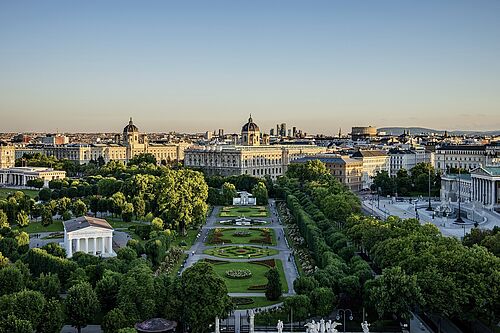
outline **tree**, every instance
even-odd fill
[[[134,207],[132,203],[124,203],[121,214],[123,221],[127,222],[131,222],[132,220],[134,209]]]
[[[180,283],[179,298],[182,302],[184,319],[191,329],[192,333],[204,333],[217,316],[224,319],[232,309],[232,302],[227,293],[227,288],[223,279],[214,272],[213,268],[210,264],[203,262],[199,262],[186,269],[180,278]]]
[[[429,177],[430,175],[431,189],[439,189],[440,187],[439,177],[437,177],[434,167],[429,163],[422,162],[414,166],[411,170],[411,179],[415,190],[419,192],[423,192],[427,193],[429,184]]]
[[[120,184],[115,178],[111,177],[108,177],[100,179],[97,183],[98,191],[98,193],[101,195],[105,197],[110,197],[115,193],[117,193],[120,189]]]
[[[7,214],[1,209],[0,210],[0,229],[3,228],[8,228],[10,226],[8,220]]]
[[[293,163],[289,165],[286,175],[291,178],[297,178],[300,182],[311,181],[317,181],[325,177],[330,175],[330,171],[326,168],[325,164],[318,160],[312,160],[305,163]]]
[[[45,304],[40,322],[37,328],[37,333],[56,333],[60,332],[63,326],[64,322],[64,313],[61,302],[55,299],[49,299]]]
[[[313,290],[310,295],[311,303],[311,309],[313,313],[317,316],[326,316],[331,313],[334,307],[335,303],[335,296],[333,292],[330,288],[321,287]]]
[[[233,199],[237,194],[236,188],[232,183],[226,182],[222,185],[222,195],[224,202],[225,205],[232,205]]]
[[[4,322],[0,323],[0,328],[3,332],[22,333],[32,333],[33,331],[33,327],[31,323],[27,320],[17,318],[14,314],[9,314]]]
[[[25,283],[23,275],[17,267],[13,265],[8,266],[0,269],[0,296],[20,291],[25,288]]]
[[[40,178],[35,178],[37,179],[32,179],[28,180],[26,184],[27,186],[35,188],[40,189],[44,186],[44,180]]]
[[[285,312],[290,313],[293,311],[293,319],[297,321],[301,321],[307,319],[309,315],[311,304],[309,297],[306,295],[295,295],[285,298],[284,303]]]
[[[22,211],[17,214],[16,223],[17,223],[19,227],[23,228],[28,226],[30,222],[28,215],[23,211]]]
[[[11,309],[13,314],[20,319],[29,321],[32,327],[37,327],[41,321],[42,317],[43,310],[45,306],[46,302],[43,296],[40,292],[29,290],[24,290],[14,294],[13,293],[12,305]]]
[[[154,289],[154,282],[151,269],[150,269],[143,260],[140,264],[136,265],[125,275],[118,294],[118,307],[126,314],[130,324],[150,318],[154,315],[155,309],[155,299],[156,293]]]
[[[52,224],[53,220],[52,221],[53,216],[52,211],[48,208],[44,208],[42,212],[42,218],[41,223],[43,226],[47,226],[51,224]]]
[[[157,217],[153,219],[151,223],[153,230],[160,231],[164,229],[164,224],[162,219]]]
[[[304,294],[306,295],[316,288],[319,287],[318,283],[313,277],[307,276],[301,276],[294,280],[293,285],[294,289],[297,294]]]
[[[1,269],[5,267],[9,264],[9,259],[2,254],[2,252],[0,252],[0,269]]]
[[[81,328],[86,326],[88,322],[94,318],[99,308],[99,303],[97,297],[90,284],[86,282],[83,282],[75,285],[68,290],[67,297],[65,300],[67,317],[72,326],[77,328],[78,333],[81,333]]]
[[[380,189],[379,195],[390,195],[394,194],[396,184],[394,179],[390,177],[389,173],[387,171],[383,170],[384,171],[378,171],[374,177],[373,179],[372,190],[377,191]]]
[[[122,212],[122,210],[126,203],[126,199],[123,193],[121,192],[116,192],[111,196],[112,210],[114,214],[121,214]]]
[[[86,214],[88,210],[87,205],[80,199],[78,199],[73,203],[72,207],[72,211],[75,216],[77,216],[77,217],[86,215]]]
[[[104,332],[105,333],[117,333],[119,329],[125,328],[127,326],[127,322],[128,322],[124,314],[119,308],[115,308],[107,313],[104,317],[102,323],[102,328]]]
[[[279,274],[276,268],[275,267],[267,271],[265,275],[268,281],[267,283],[265,295],[268,300],[275,301],[279,299],[281,297],[282,293],[282,288]]]
[[[164,175],[157,180],[155,193],[157,200],[158,210],[163,220],[170,224],[172,228],[177,228],[182,235],[186,235],[186,227],[193,224],[200,224],[206,219],[207,206],[206,201],[208,194],[208,186],[204,180],[203,175],[199,172],[187,169],[174,170],[166,169]]]
[[[48,243],[41,248],[47,251],[47,253],[48,253],[57,257],[64,258],[68,257],[67,256],[66,253],[66,249],[62,247],[57,243]]]
[[[380,318],[387,313],[394,314],[399,317],[408,320],[410,317],[410,312],[416,304],[422,304],[422,295],[415,276],[407,275],[398,265],[384,270],[382,276],[376,280],[372,280],[365,284],[370,302],[375,308],[378,313]]]
[[[48,299],[53,298],[57,298],[59,294],[61,287],[60,281],[57,275],[52,273],[44,274],[46,273],[41,273],[39,278],[36,281],[36,289],[42,293]]]
[[[40,200],[45,201],[49,201],[51,197],[52,192],[51,190],[47,188],[44,188],[40,190],[38,195]]]
[[[103,312],[106,312],[116,307],[117,305],[117,300],[122,278],[121,274],[107,270],[106,270],[103,276],[96,284],[95,290],[100,302]],[[118,252],[120,253],[123,248]],[[137,257],[136,254],[134,259]]]
[[[143,163],[148,164],[152,164],[156,165],[157,163],[156,157],[153,154],[149,153],[142,153],[137,155],[136,155],[132,158],[129,160],[128,164],[129,166],[142,164]]]
[[[71,201],[72,200],[66,197],[64,197],[57,200],[57,210],[60,215],[62,215],[62,214],[70,209]]]
[[[12,262],[13,261],[17,260],[19,255],[18,249],[19,247],[16,239],[9,237],[5,237],[0,239],[0,253],[4,253],[3,254],[8,263],[8,258],[10,258]]]
[[[15,238],[17,242],[19,247],[25,246],[29,245],[30,239],[29,234],[25,233],[27,232],[21,231],[23,232],[19,232],[19,233]]]
[[[144,217],[146,208],[146,204],[144,199],[141,197],[137,197],[137,196],[132,199],[133,209],[137,220],[138,220],[143,217]]]
[[[256,199],[258,205],[267,205],[268,201],[268,192],[266,187],[264,183],[260,182],[254,186],[252,190],[253,195]]]

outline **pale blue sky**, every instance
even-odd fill
[[[370,1],[366,0],[324,1],[231,0],[225,1],[99,1],[12,1],[0,0],[0,131],[120,131],[131,115],[142,131],[202,131],[222,128],[237,132],[250,113],[265,132],[279,122],[295,125],[311,133],[336,133],[341,126],[345,132],[354,125],[393,126],[423,126],[444,129],[500,129],[500,1],[420,0]]]

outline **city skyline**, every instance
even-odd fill
[[[396,127],[426,127],[441,130],[498,130],[500,126],[500,65],[497,60],[500,55],[499,21],[500,3],[492,1],[471,2],[455,1],[406,3],[395,1],[364,3],[322,1],[306,4],[293,1],[284,6],[269,2],[236,3],[228,1],[181,3],[117,1],[68,3],[63,1],[0,2],[0,38],[4,51],[0,55],[0,132],[119,132],[122,125],[131,115],[143,132],[202,132],[222,128],[229,132],[237,132],[250,112],[264,132],[283,122],[312,134],[337,134],[340,127],[346,133],[353,126]]]

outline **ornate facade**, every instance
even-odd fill
[[[292,161],[306,156],[313,155],[326,151],[326,148],[313,145],[268,145],[267,138],[261,137],[259,128],[253,121],[251,116],[248,122],[243,125],[241,132],[241,139],[239,145],[223,145],[201,146],[188,148],[185,152],[184,165],[189,167],[202,169],[210,175],[220,175],[225,176],[246,174],[258,177],[262,177],[269,176],[274,179],[286,172],[287,167]]]
[[[0,169],[3,168],[9,168],[14,166],[15,164],[15,149],[13,146],[7,145],[3,145],[0,141]]]
[[[118,134],[118,139],[116,143],[108,144],[74,144],[51,146],[46,146],[42,148],[33,149],[25,148],[16,148],[16,157],[19,158],[25,153],[34,153],[39,152],[49,156],[53,156],[59,159],[68,159],[79,164],[85,164],[91,161],[97,161],[101,156],[105,163],[113,160],[125,163],[135,156],[144,153],[150,153],[154,155],[158,163],[180,161],[184,159],[184,149],[190,145],[187,143],[150,143],[146,134],[140,134],[138,127],[133,124],[131,117],[128,124],[123,130],[121,137]]]

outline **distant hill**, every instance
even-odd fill
[[[378,132],[385,132],[392,135],[398,135],[403,134],[404,131],[408,131],[412,134],[421,134],[434,133],[440,135],[444,134],[445,130],[439,130],[427,128],[417,127],[385,127],[381,128],[377,128]],[[500,135],[500,130],[490,131],[470,131],[456,130],[454,131],[448,131],[448,134],[453,135],[485,135],[489,136],[494,135]]]

